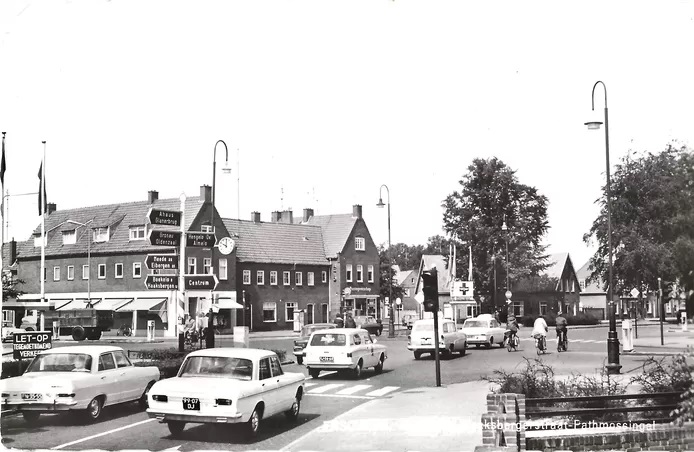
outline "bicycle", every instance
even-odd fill
[[[557,350],[558,352],[567,351],[568,349],[568,340],[567,336],[566,331],[560,330],[559,332],[558,330],[557,345]]]
[[[121,336],[130,337],[132,334],[132,329],[129,325],[125,324],[122,324],[119,328],[117,332],[117,336]]]
[[[189,330],[184,333],[184,345],[189,347],[190,348],[194,348],[199,341],[200,340],[200,336],[198,335],[197,331],[193,330]]]
[[[546,337],[541,335],[538,336],[540,337],[536,337],[535,340],[536,350],[538,355],[547,353],[546,352]]]
[[[516,333],[512,335],[512,338],[507,337],[506,341],[507,345],[507,348],[508,352],[514,351],[518,349],[519,343],[519,341],[518,334]]]

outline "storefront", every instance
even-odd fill
[[[342,309],[344,313],[350,313],[354,316],[368,315],[376,317],[379,306],[377,294],[372,294],[372,287],[348,287],[343,291],[344,295],[343,300]]]

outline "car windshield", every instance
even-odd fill
[[[420,324],[415,324],[413,328],[413,331],[433,331],[433,323],[418,323]]]
[[[251,380],[253,367],[252,360],[228,357],[194,356],[186,359],[182,366],[178,376],[181,377],[195,377],[200,376],[222,378],[230,378],[242,380]]]
[[[486,321],[478,320],[469,320],[465,322],[463,327],[466,328],[482,328],[487,327],[487,323]]]
[[[324,329],[330,329],[335,327],[335,325],[307,325],[302,328],[301,336],[310,336],[314,331]]]
[[[312,337],[310,344],[312,346],[342,346],[346,345],[346,336],[343,334],[319,333],[315,333]]]
[[[82,353],[52,353],[48,354],[37,355],[27,368],[26,372],[68,372],[72,371],[79,372],[91,372],[92,364],[92,356]]]

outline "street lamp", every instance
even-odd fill
[[[506,222],[506,216],[504,213],[504,217],[502,226],[502,230],[504,233],[504,237],[506,248],[506,291],[510,290],[510,286],[509,269],[510,265],[509,264],[508,238],[508,228]]]
[[[394,316],[392,294],[392,263],[390,258],[389,260],[388,266],[389,296],[389,333],[388,337],[391,338],[395,337],[394,324]],[[389,188],[384,183],[379,190],[379,200],[377,207],[381,208],[385,206],[382,199],[382,190],[385,186],[388,196],[387,210],[388,232],[388,253],[391,253],[391,239],[390,216],[390,199]]]
[[[88,291],[87,302],[87,307],[91,307],[91,292],[90,288],[91,274],[90,252],[91,248],[91,244],[92,238],[90,233],[88,233],[92,231],[88,231],[87,235],[88,247],[87,253],[88,265],[87,263],[88,270],[87,287]],[[79,226],[85,227],[94,220],[92,219],[85,223],[81,223],[73,220],[67,220],[67,222],[75,224]]]
[[[222,171],[227,174],[231,172],[228,160],[228,149],[226,143],[222,140],[218,140],[214,146],[213,155],[213,167],[212,190],[212,206],[210,214],[210,225],[211,231],[214,235],[215,230],[214,226],[215,212],[215,193],[216,171],[216,156],[217,144],[222,143],[225,148],[225,165]],[[206,348],[214,348],[214,335],[213,312],[212,306],[214,299],[214,289],[210,291],[210,304],[208,320],[208,325],[206,339]],[[214,274],[214,244],[211,248],[211,254],[210,271],[213,276]]]
[[[610,178],[609,145],[608,112],[606,85],[601,81],[597,81],[594,85],[592,91],[592,111],[594,111],[594,97],[595,89],[599,83],[603,86],[605,100],[604,115],[606,150],[606,186],[607,208],[608,244],[608,301],[609,327],[607,344],[608,354],[608,363],[606,366],[608,374],[619,374],[622,366],[619,363],[619,343],[616,330],[615,307],[613,296],[613,270],[612,266],[613,258],[611,216],[611,187]],[[591,130],[598,130],[602,123],[597,121],[593,121],[584,123]]]

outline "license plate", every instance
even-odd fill
[[[486,340],[485,336],[478,336],[477,335],[476,340]]]
[[[322,356],[318,359],[322,362],[333,362],[334,360],[334,358],[330,356]]]
[[[23,401],[24,400],[32,401],[41,400],[42,398],[42,394],[38,393],[23,393],[21,396]]]
[[[200,402],[198,398],[183,398],[182,401],[184,410],[195,410],[199,411],[200,409]]]
[[[430,344],[430,340],[428,339],[423,339],[421,342],[422,345],[426,345]]]

